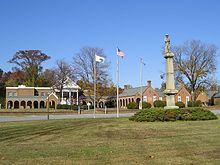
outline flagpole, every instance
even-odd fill
[[[140,95],[141,95],[140,104],[139,108],[142,109],[143,96],[142,87],[142,58],[140,58],[140,84],[141,88]]]
[[[119,118],[119,55],[117,58],[117,75],[116,73],[117,81],[117,118]]]
[[[94,110],[93,115],[95,119],[96,105],[96,60],[94,57]]]

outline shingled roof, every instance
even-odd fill
[[[119,97],[124,97],[133,96],[137,94],[138,93],[140,93],[141,89],[141,87],[137,87],[133,88],[125,89],[120,95],[119,93]],[[146,90],[147,86],[142,86],[142,91],[144,92]]]
[[[216,93],[217,95],[217,91],[205,91],[205,92],[207,95],[210,100]]]
[[[215,94],[214,93],[214,98],[220,98],[220,92],[219,92]]]
[[[159,97],[164,97],[165,95],[161,89],[157,88],[153,89],[158,93]]]

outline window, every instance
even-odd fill
[[[186,96],[186,102],[189,102],[190,101],[189,96]]]
[[[147,102],[147,96],[143,96],[143,102]]]
[[[8,92],[8,96],[12,96],[12,92]]]
[[[178,96],[178,102],[181,102],[181,96]]]
[[[45,93],[43,92],[41,92],[41,96],[45,96]]]
[[[156,97],[158,96],[153,96],[153,102],[156,101]]]
[[[13,96],[17,96],[17,92],[13,92]]]
[[[34,90],[34,96],[39,96],[39,94],[37,90],[35,88]]]

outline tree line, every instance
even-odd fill
[[[96,63],[96,72],[97,76],[96,78],[97,88],[96,90],[97,94],[96,98],[98,102],[103,96],[112,96],[116,94],[116,90],[115,86],[112,82],[111,78],[109,74],[109,70],[110,62],[108,61],[103,49],[95,47],[83,47],[72,59],[69,63],[63,59],[57,61],[53,68],[43,70],[42,63],[45,61],[50,59],[51,57],[39,50],[20,50],[16,52],[13,56],[8,62],[16,65],[11,69],[13,71],[5,72],[0,68],[0,88],[1,104],[4,105],[5,95],[5,90],[6,86],[14,86],[23,85],[37,87],[43,86],[46,87],[53,87],[60,90],[62,94],[63,87],[66,80],[70,79],[77,83],[81,88],[82,91],[85,91],[88,96],[92,99],[93,91],[94,75],[93,77],[94,69],[94,55],[96,54],[101,56],[105,58],[105,63]]]
[[[18,50],[8,62],[16,65],[14,66],[11,71],[5,72],[0,68],[0,103],[4,105],[5,91],[5,86],[17,86],[23,84],[27,86],[44,86],[49,87],[53,86],[62,91],[64,83],[68,77],[69,78],[76,82],[86,94],[92,98],[93,92],[94,74],[94,55],[96,54],[106,58],[105,63],[97,63],[96,67],[97,77],[97,102],[104,96],[112,96],[116,95],[116,88],[112,81],[108,71],[110,66],[110,63],[102,48],[92,47],[83,47],[74,56],[71,61],[67,62],[62,59],[57,61],[53,68],[43,70],[42,63],[51,58],[50,56],[39,50]],[[174,59],[175,75],[177,84],[184,84],[191,93],[194,101],[199,91],[206,89],[210,87],[217,89],[217,82],[214,77],[214,74],[217,68],[217,63],[216,59],[217,51],[217,47],[212,44],[207,44],[197,40],[192,40],[178,46],[172,46],[172,51],[174,54]]]

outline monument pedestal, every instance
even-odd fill
[[[168,35],[165,35],[165,54],[164,58],[166,59],[166,90],[164,90],[164,94],[166,95],[166,101],[167,105],[163,108],[166,109],[177,109],[180,107],[176,106],[175,105],[175,94],[178,92],[175,88],[174,72],[173,61],[174,54],[171,52],[170,47],[170,40]]]
[[[179,109],[179,107],[177,106],[175,106],[175,95],[167,95],[166,97],[167,101],[167,105],[163,108],[166,109]]]

